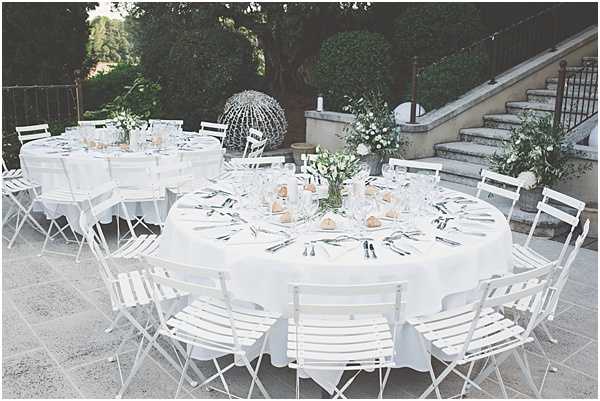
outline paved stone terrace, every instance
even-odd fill
[[[74,258],[52,255],[38,257],[42,237],[31,229],[27,229],[10,251],[3,240],[2,271],[2,316],[3,320],[2,341],[2,397],[7,398],[113,398],[120,385],[117,364],[106,361],[119,343],[119,331],[105,335],[104,330],[110,322],[111,312],[109,300],[94,261],[87,249],[81,264],[74,264]],[[558,316],[549,326],[560,343],[553,345],[540,333],[545,348],[559,371],[548,375],[543,393],[546,398],[597,398],[598,392],[598,303],[597,251],[582,249],[560,302]],[[179,377],[155,352],[146,362],[126,394],[126,398],[173,398]],[[428,374],[405,368],[393,370],[384,398],[415,398],[431,383]],[[294,398],[294,371],[286,368],[274,368],[266,356],[259,375],[273,398]],[[502,377],[509,389],[508,396],[512,398],[527,398],[531,395],[512,358],[502,366]],[[374,398],[378,390],[378,373],[361,373],[346,393],[351,398]],[[243,395],[247,391],[250,381],[246,370],[236,368],[226,374],[234,394]],[[529,358],[535,380],[539,384],[545,368],[545,363],[534,347],[529,347]],[[185,385],[180,398],[222,398],[227,397],[217,391],[208,392]],[[537,239],[533,245],[548,257],[557,257],[561,243]],[[457,394],[463,382],[452,374],[442,385],[442,394],[447,397]],[[320,398],[320,389],[309,379],[301,381],[302,398]],[[126,372],[135,354],[133,342],[121,356]],[[485,389],[501,399],[502,395],[495,380],[488,379],[484,384]],[[487,397],[484,393],[475,391],[470,398]],[[524,241],[523,234],[514,234],[515,241]],[[201,368],[212,372],[210,365],[200,364]],[[73,248],[69,245],[56,244],[59,248]],[[436,363],[436,369],[440,371],[444,367]]]

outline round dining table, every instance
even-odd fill
[[[394,241],[395,248],[407,251],[402,255],[384,245],[381,239],[406,226],[402,219],[382,219],[383,225],[375,229],[357,228],[353,219],[346,219],[341,230],[327,231],[320,228],[318,220],[299,227],[285,236],[278,216],[242,205],[235,211],[248,223],[233,227],[227,214],[207,213],[206,206],[220,207],[229,195],[221,194],[208,198],[200,192],[187,195],[177,201],[170,210],[161,238],[158,256],[181,263],[224,269],[231,275],[228,287],[236,298],[281,315],[270,336],[266,349],[272,364],[279,367],[286,366],[288,304],[292,301],[287,289],[290,283],[346,284],[362,284],[390,281],[406,281],[408,285],[405,301],[407,318],[435,313],[452,306],[460,306],[472,301],[480,281],[512,271],[511,249],[512,237],[508,222],[501,211],[485,201],[466,194],[440,188],[440,198],[445,199],[443,212],[452,218],[443,230],[433,222],[442,212],[438,209],[412,219],[411,224],[422,233],[418,236],[407,236]],[[415,331],[406,323],[397,329],[395,365],[426,371],[429,364]],[[362,241],[348,241],[339,246],[330,246],[323,242],[316,242],[314,256],[304,251],[307,242],[333,238],[350,233],[371,238],[377,257],[366,257]],[[341,377],[342,371],[303,372],[331,393]],[[227,192],[236,189],[224,181],[206,191],[219,188]],[[200,360],[210,357],[196,350],[193,355]],[[274,253],[266,248],[287,243]],[[225,240],[221,239],[228,233],[234,233]],[[384,213],[385,202],[380,202]]]
[[[91,190],[111,180],[117,182],[121,181],[134,182],[136,174],[142,184],[147,178],[147,169],[174,160],[182,160],[189,161],[191,165],[191,173],[195,181],[217,176],[221,171],[223,163],[223,154],[221,142],[216,138],[209,136],[203,136],[193,132],[181,132],[171,144],[160,149],[148,148],[144,150],[131,151],[117,147],[100,150],[87,148],[63,135],[49,137],[28,142],[22,146],[20,154],[26,164],[28,159],[35,158],[39,161],[48,160],[49,165],[58,159],[64,159],[73,190]],[[158,211],[159,217],[152,202],[125,202],[130,216],[142,216],[147,223],[156,224],[163,222],[168,211],[169,198],[165,196],[159,203]],[[79,215],[77,207],[36,202],[33,211],[44,212],[48,218],[57,218],[65,215],[73,228],[77,231]],[[136,170],[123,170],[117,174],[126,172],[127,177],[111,177],[108,169],[107,160],[108,156],[112,157],[136,159]],[[65,189],[65,181],[59,177],[48,174],[29,177],[26,168],[23,174],[41,187],[41,192],[52,190],[59,186]],[[102,217],[104,222],[110,222],[112,216],[108,215]],[[114,215],[119,215],[119,211],[115,209]]]

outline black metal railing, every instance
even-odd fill
[[[560,63],[560,67],[556,85],[557,89],[554,116],[554,126],[560,125],[565,130],[569,132],[587,120],[598,112],[598,74],[597,61],[591,59],[584,61],[581,67],[567,68],[567,63],[564,59]]]
[[[416,104],[420,104],[427,110],[435,109],[459,97],[469,90],[486,82],[492,85],[496,83],[496,76],[544,51],[555,51],[558,43],[590,26],[597,24],[597,13],[591,9],[587,12],[587,5],[568,3],[559,3],[537,13],[499,31],[495,32],[472,44],[434,62],[413,59],[412,80],[410,99],[412,104],[410,123],[416,123]]]
[[[81,84],[78,72],[76,72],[74,84],[44,85],[26,85],[2,86],[2,112],[3,132],[12,132],[16,126],[21,126],[68,121],[77,121],[81,118],[82,102]]]

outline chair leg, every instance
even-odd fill
[[[121,311],[119,311],[113,320],[110,326],[104,330],[105,333],[109,333],[112,332],[117,325],[118,322],[123,315]]]
[[[254,368],[254,373],[257,378],[262,359],[266,346],[268,338],[268,331],[265,335],[257,363],[255,370]],[[253,375],[253,377],[247,398],[250,399],[252,396],[253,389],[255,384],[255,378]]]
[[[531,375],[530,371],[526,366],[515,348],[512,352],[516,360],[518,365],[525,377],[528,385],[533,392],[536,398],[541,398],[540,392],[536,386]],[[524,354],[526,352],[523,348]]]
[[[361,372],[363,370],[359,370],[342,386],[341,390],[336,387],[334,388],[334,392],[337,394],[332,398],[334,399],[341,398],[345,399],[348,397],[345,397],[343,393],[352,383],[355,379]]]
[[[535,343],[545,359],[547,363],[546,367],[540,386],[540,391],[542,391],[548,372],[557,372],[558,370],[557,368],[553,366],[551,361],[550,360],[543,347],[536,334],[532,330],[531,335],[533,338]],[[526,367],[529,368],[529,366]]]
[[[296,370],[296,399],[300,399],[300,382],[299,371],[299,367],[297,367]]]
[[[257,366],[257,370],[255,371],[253,370],[251,365],[246,356],[244,355],[241,356],[247,369],[251,375],[253,383],[255,382],[259,390],[262,394],[264,398],[271,398],[269,394],[258,377],[258,364]]]
[[[438,377],[434,379],[432,383],[419,398],[421,399],[426,398],[433,390],[438,388],[439,385],[445,378],[454,368],[457,364],[456,362],[452,362]],[[430,369],[430,372],[433,376],[433,371],[434,370]],[[439,389],[438,392],[435,392],[439,394]]]
[[[499,366],[496,359],[494,355],[491,356],[491,357],[494,368],[498,382],[502,392],[504,398],[507,399],[508,397],[505,385],[504,384],[499,368]]]
[[[467,385],[469,381],[468,379],[469,379],[472,373],[473,368],[475,363],[475,361],[472,361],[469,366],[469,368],[467,374],[467,378],[464,382],[463,386],[461,390],[460,397],[463,398],[467,391]]]
[[[430,359],[429,360],[428,362],[429,366],[429,374],[433,384],[436,380],[436,379],[431,362],[431,355],[427,349],[427,348],[423,339],[422,337],[420,340],[420,345],[425,357]],[[439,389],[438,386],[435,386],[436,397],[441,400],[441,394]]]
[[[193,347],[190,345],[188,345],[188,349],[184,365],[182,369],[182,372],[174,398],[177,399],[182,385],[185,377],[185,373],[187,370],[191,357],[191,355]]]
[[[122,386],[115,398],[121,399],[124,393],[137,373],[143,362],[148,354],[154,343],[160,334],[158,330],[156,332],[147,345],[144,351],[139,359],[137,359],[128,376],[125,382]]]
[[[230,400],[232,397],[227,384],[223,375],[224,372],[221,369],[216,358],[215,359],[214,357],[213,362],[217,370],[218,375],[225,390]]]
[[[558,343],[558,340],[552,336],[548,327],[547,326],[545,321],[542,321],[540,325],[551,343],[556,344]]]
[[[383,398],[383,394],[389,375],[391,371],[391,367],[388,367],[386,371],[386,373],[383,380],[382,386],[380,390],[380,394],[378,398]]]

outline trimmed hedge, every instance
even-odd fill
[[[82,83],[84,106],[84,111],[93,111],[101,109],[104,105],[111,101],[117,96],[122,94],[126,85],[131,85],[139,74],[141,74],[141,69],[139,66],[130,64],[119,64],[110,71],[106,73],[101,73],[91,78],[86,80]]]
[[[489,75],[489,59],[486,53],[480,47],[472,51],[467,51],[450,56],[441,63],[432,65],[422,70],[417,79],[417,103],[421,104],[428,112],[456,99],[475,87],[485,82]]]
[[[241,34],[219,28],[212,28],[193,31],[183,32],[168,53],[168,73],[158,79],[162,88],[161,99],[165,118],[183,119],[186,129],[197,129],[201,120],[216,121],[223,108],[226,99],[236,92],[247,89],[256,82],[257,65],[251,43]]]
[[[475,42],[485,36],[485,31],[479,11],[474,4],[464,3],[421,3],[410,7],[395,20],[393,40],[397,62],[402,66],[411,62],[413,56],[418,56],[421,61],[421,65],[429,64],[439,59]]]
[[[344,96],[357,97],[369,92],[379,92],[389,101],[392,85],[392,59],[391,55],[392,47],[381,34],[364,31],[350,31],[336,34],[322,43],[318,63],[315,70],[315,81],[324,97],[325,109],[339,112],[346,103]]]

